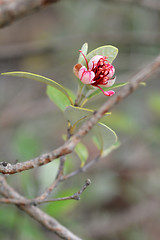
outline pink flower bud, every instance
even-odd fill
[[[110,91],[105,91],[103,92],[105,96],[111,96],[115,94],[116,93],[112,90],[108,90]]]
[[[95,73],[94,72],[89,70],[87,71],[86,67],[84,66],[82,67],[81,67],[78,73],[79,77],[79,79],[83,82],[81,83],[87,84],[91,84],[95,82],[94,80],[93,82],[94,76],[95,78]]]

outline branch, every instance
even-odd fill
[[[68,200],[80,200],[80,196],[84,191],[91,183],[91,180],[89,179],[88,178],[85,182],[85,183],[81,189],[77,192],[70,196],[62,197],[51,199],[45,200],[47,199],[35,199],[29,200],[25,198],[25,199],[6,198],[0,198],[0,203],[12,204],[25,205],[31,205],[29,206],[33,205],[36,206],[36,205],[45,203],[52,202]]]
[[[71,232],[63,226],[57,221],[53,218],[38,208],[34,206],[18,204],[16,204],[18,207],[29,215],[44,226],[46,228],[53,232],[63,239],[70,240],[82,240],[82,239],[78,237]],[[4,177],[0,176],[0,192],[5,198],[12,199],[12,198],[18,201],[25,201],[25,198],[18,193],[6,183]]]
[[[108,99],[92,116],[89,120],[85,122],[75,135],[74,135],[60,147],[51,152],[47,154],[44,154],[31,160],[19,163],[13,164],[2,162],[0,164],[0,172],[4,174],[12,174],[23,171],[46,164],[61,156],[71,153],[76,145],[81,139],[83,137],[89,132],[98,121],[102,118],[104,114],[110,110],[113,106],[121,101],[138,88],[139,84],[144,81],[150,77],[156,72],[159,70],[160,66],[160,54],[155,60],[155,61],[150,64],[143,69],[138,73],[131,79],[130,83],[123,87],[121,89],[118,93]]]
[[[19,0],[2,0],[4,1],[0,1],[0,26],[1,28],[12,23],[14,21],[25,16],[42,8],[46,5],[49,4],[57,2],[58,0]]]
[[[61,177],[61,181],[63,181],[68,179],[82,172],[84,172],[90,167],[97,162],[102,158],[101,155],[99,155],[93,159],[89,162],[84,165],[83,167],[79,168],[76,170],[68,174]]]

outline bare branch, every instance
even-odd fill
[[[60,201],[69,200],[80,200],[80,196],[91,183],[91,180],[89,179],[88,178],[85,182],[85,183],[81,189],[77,192],[70,196],[58,198],[46,200],[44,200],[36,202],[36,204],[38,204],[50,202]]]
[[[19,0],[2,0],[4,1],[0,1],[0,27],[3,27],[10,24],[14,21],[25,16],[38,10],[44,7],[45,5],[57,2],[58,0]]]
[[[75,235],[53,218],[45,213],[37,207],[28,205],[16,204],[19,208],[25,212],[33,218],[40,223],[46,228],[53,232],[63,239],[68,240],[83,240]],[[5,198],[12,199],[12,198],[18,201],[25,201],[25,198],[18,193],[12,188],[6,182],[4,177],[0,176],[0,192]]]
[[[89,162],[84,165],[83,167],[76,170],[66,175],[61,177],[61,181],[63,181],[68,179],[80,173],[80,172],[84,172],[90,167],[102,158],[101,157],[99,154],[97,157],[93,159]]]
[[[23,171],[46,164],[61,156],[71,153],[76,145],[93,127],[102,117],[105,113],[109,111],[114,105],[118,103],[125,98],[134,91],[138,87],[140,83],[144,81],[150,77],[156,72],[160,69],[160,56],[158,56],[155,60],[155,61],[150,64],[143,69],[132,78],[129,84],[121,88],[121,89],[118,93],[113,96],[99,108],[99,110],[95,112],[89,120],[85,122],[75,135],[74,135],[60,147],[51,152],[47,154],[44,154],[38,157],[28,161],[15,164],[5,163],[5,165],[2,161],[0,164],[0,172],[4,174],[12,174]]]
[[[88,178],[85,182],[85,183],[81,189],[77,192],[70,196],[56,198],[52,199],[47,199],[49,200],[42,198],[40,198],[29,200],[25,198],[23,199],[7,198],[0,198],[0,202],[3,203],[10,204],[27,205],[32,205],[36,206],[36,205],[45,203],[52,202],[68,200],[80,200],[80,196],[84,191],[91,183],[91,180],[89,179]]]

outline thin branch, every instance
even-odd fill
[[[4,174],[12,174],[23,171],[46,164],[61,156],[71,153],[74,149],[76,145],[93,127],[102,117],[105,113],[109,111],[113,106],[121,101],[138,88],[139,84],[147,79],[160,69],[160,56],[158,56],[155,60],[155,61],[150,64],[143,69],[132,78],[129,84],[121,88],[121,90],[116,94],[108,99],[92,116],[89,120],[85,122],[75,135],[74,135],[60,147],[51,152],[47,154],[44,154],[40,156],[28,161],[15,164],[6,163],[2,162],[0,164],[0,172]]]
[[[70,196],[62,197],[51,199],[45,200],[47,199],[40,198],[29,200],[25,198],[25,199],[6,198],[0,198],[0,202],[2,203],[11,204],[28,205],[32,205],[36,206],[36,205],[45,203],[52,202],[68,200],[80,200],[80,196],[91,183],[91,180],[89,179],[88,178],[85,182],[85,183],[81,189],[77,192]]]
[[[2,0],[4,1],[0,1],[0,27],[2,27],[6,26],[10,24],[14,21],[28,15],[29,14],[35,12],[40,9],[44,7],[45,5],[57,2],[58,0],[19,0]]]
[[[28,205],[16,204],[18,207],[29,215],[44,226],[46,228],[58,235],[61,238],[67,240],[82,240],[82,239],[75,235],[66,228],[63,226],[56,220],[52,217],[45,213],[37,207]],[[0,192],[5,198],[12,199],[12,198],[16,200],[25,201],[26,199],[18,193],[11,187],[6,182],[4,177],[0,176]]]
[[[88,178],[85,182],[85,183],[81,189],[77,192],[70,196],[57,198],[54,199],[44,200],[36,202],[36,204],[40,204],[50,202],[60,201],[69,200],[80,200],[80,196],[91,183],[91,180],[89,179]]]
[[[98,155],[97,157],[93,159],[89,162],[85,164],[82,168],[78,168],[78,169],[68,174],[61,177],[61,181],[67,180],[68,179],[82,172],[84,172],[90,167],[101,159],[101,155]]]

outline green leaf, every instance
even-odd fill
[[[68,105],[64,112],[64,115],[66,119],[70,121],[71,125],[73,125],[80,121],[89,117],[93,114],[94,110],[85,108],[78,107],[72,106],[70,105],[69,107]],[[112,114],[108,112],[108,113],[105,114],[105,117],[109,115],[110,114]]]
[[[158,115],[160,115],[160,95],[158,91],[156,94],[156,91],[153,95],[153,92],[151,96],[149,96],[149,105],[152,110],[153,111]]]
[[[66,107],[70,105],[70,102],[68,98],[64,93],[57,89],[50,86],[47,86],[47,88],[46,92],[51,101],[55,103],[60,109],[60,110],[64,111]]]
[[[91,116],[91,115],[94,111],[90,109],[83,108],[72,106],[70,105],[69,107],[68,105],[64,112],[64,115],[66,119],[70,121],[71,125],[73,125],[78,121],[81,119],[83,119],[89,116]]]
[[[82,144],[81,142],[77,144],[74,150],[80,159],[81,161],[81,167],[83,167],[88,157],[88,151],[86,147],[83,143]]]
[[[105,45],[107,46],[103,46],[95,49],[89,53],[86,57],[88,61],[93,57],[96,55],[100,55],[107,56],[108,58],[108,60],[111,64],[116,57],[118,53],[118,49],[116,47],[109,45]]]
[[[82,46],[81,50],[85,56],[87,55],[88,47],[88,43],[84,43]],[[78,63],[84,65],[85,65],[85,60],[82,54],[81,53],[79,54]]]
[[[53,87],[60,91],[65,95],[66,95],[66,96],[70,102],[70,104],[73,104],[72,96],[71,98],[69,91],[68,93],[68,90],[58,83],[54,81],[53,80],[40,75],[27,72],[15,71],[17,72],[10,72],[2,73],[2,75],[6,75],[13,76],[21,77],[31,79],[44,83]]]
[[[91,134],[94,139],[94,143],[96,143],[96,145],[101,152],[102,156],[103,156],[109,152],[109,150],[117,141],[117,136],[115,132],[104,123],[100,122],[96,124],[91,131]],[[79,122],[81,124],[92,115],[94,111],[90,109],[81,108],[79,107],[69,106],[65,109],[64,114],[67,120],[69,120],[74,129],[78,126]],[[107,113],[101,120],[102,121],[104,121],[105,117],[111,113]]]
[[[95,126],[94,127],[92,132],[93,136],[93,138],[92,136],[93,141],[97,147],[100,151],[101,152],[101,156],[106,156],[111,151],[113,147],[116,143],[118,139],[116,133],[110,128],[105,124],[100,122]]]
[[[107,87],[102,87],[102,89],[106,91],[107,90],[108,92],[108,90],[120,87],[124,86],[128,84],[128,82],[124,82],[126,83],[122,83],[114,84],[113,86],[106,88]],[[88,100],[92,98],[92,97],[97,95],[103,92],[99,89],[96,90],[90,94],[87,98]]]

